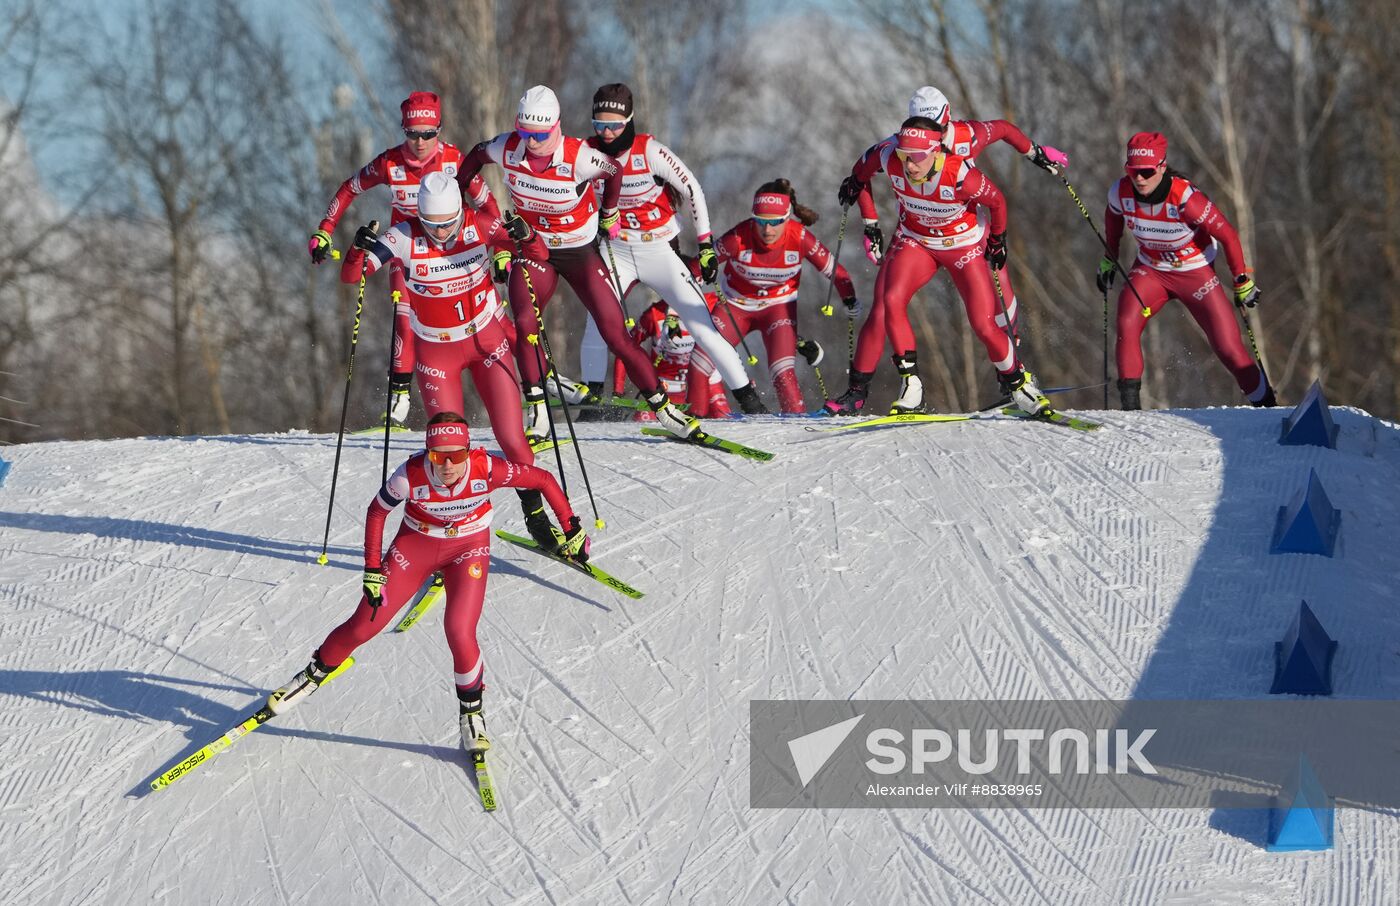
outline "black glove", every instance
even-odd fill
[[[322,229],[318,229],[310,236],[308,247],[311,259],[316,264],[321,264],[332,251],[332,238],[328,232]]]
[[[1105,256],[1101,258],[1095,278],[1096,285],[1101,294],[1106,295],[1113,285],[1116,277],[1116,266],[1112,259]]]
[[[386,580],[382,569],[367,569],[363,572],[362,585],[365,598],[371,609],[371,622],[375,621],[378,609],[382,603],[382,590]]]
[[[513,212],[505,217],[504,224],[506,231],[513,240],[522,244],[529,241],[534,234],[533,228],[523,219]]]
[[[579,518],[576,514],[570,520],[566,531],[551,526],[551,531],[555,537],[557,552],[561,555],[582,563],[588,560],[591,543],[584,532]]]
[[[700,269],[702,282],[707,284],[715,282],[718,271],[717,255],[712,241],[706,240],[698,244],[698,261]]]
[[[377,229],[378,225],[378,221],[373,221],[369,224],[361,227],[357,229],[353,242],[354,247],[367,252],[372,250],[378,241]]]
[[[843,181],[838,192],[838,201],[844,208],[856,203],[862,191],[866,188],[866,184],[862,182],[853,175],[849,175]]]
[[[1237,306],[1245,308],[1254,308],[1257,304],[1260,293],[1247,271],[1238,275],[1234,279],[1234,293]]]
[[[498,250],[492,254],[492,280],[498,284],[504,284],[508,281],[513,257],[508,250]]]
[[[882,231],[878,223],[864,225],[864,231],[866,256],[873,263],[878,265],[883,257],[884,247],[884,240]]]
[[[1007,260],[1007,239],[1006,232],[992,233],[989,238],[986,251],[986,257],[989,264],[994,270],[1000,270],[1005,267]]]

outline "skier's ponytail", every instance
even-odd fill
[[[819,219],[819,215],[813,210],[798,203],[795,191],[788,180],[784,178],[778,178],[763,184],[759,189],[759,193],[770,192],[785,194],[790,198],[792,205],[793,217],[806,226],[812,225]]]

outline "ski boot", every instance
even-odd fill
[[[700,424],[696,419],[687,415],[671,403],[664,389],[658,388],[646,398],[649,407],[655,413],[658,424],[675,436],[682,439],[687,439],[700,432]]]
[[[918,373],[916,352],[910,352],[902,355],[896,355],[892,357],[898,373],[901,377],[901,392],[892,404],[889,415],[897,415],[924,412],[923,397],[923,385]]]
[[[527,442],[533,445],[550,439],[550,418],[543,385],[528,385],[525,390],[526,417],[524,431]]]
[[[861,372],[851,369],[848,390],[838,398],[826,400],[823,407],[823,413],[830,416],[852,416],[860,414],[863,409],[873,373]]]
[[[1051,402],[1039,389],[1035,382],[1035,376],[1021,367],[1015,371],[997,376],[1003,393],[1009,396],[1012,402],[1024,412],[1033,415],[1040,415],[1052,409]]]
[[[1120,397],[1120,408],[1124,411],[1136,411],[1141,409],[1140,401],[1141,379],[1125,379],[1121,378],[1116,381]]]
[[[817,341],[803,338],[799,338],[796,345],[796,350],[808,362],[809,366],[816,368],[824,360],[824,350]]]
[[[465,751],[469,754],[483,753],[489,750],[491,745],[486,733],[480,688],[474,692],[475,698],[468,699],[459,690],[459,719],[462,743]]]
[[[407,430],[406,422],[410,408],[410,392],[411,374],[390,374],[390,404],[386,414],[386,419],[390,428],[400,430]]]
[[[557,551],[558,545],[555,535],[556,529],[546,513],[542,495],[539,490],[518,490],[527,530],[532,539],[546,552]]]
[[[1264,394],[1259,400],[1250,399],[1251,405],[1257,408],[1262,408],[1266,407],[1271,408],[1278,405],[1274,390],[1271,384],[1267,383],[1267,378],[1263,378]]]
[[[589,406],[580,409],[574,417],[575,422],[583,422],[602,421],[606,420],[606,409]],[[586,385],[589,397],[589,402],[602,404],[605,386],[604,381],[589,381]]]
[[[274,715],[281,715],[295,707],[316,691],[334,669],[321,663],[317,653],[308,665],[287,683],[271,693],[267,701],[267,705]]]
[[[757,415],[766,415],[770,412],[764,405],[759,397],[755,384],[751,382],[745,386],[732,391],[735,398],[744,414]]]
[[[601,402],[601,396],[593,392],[591,384],[587,385],[578,383],[557,374],[551,371],[548,377],[550,392],[569,405],[590,404]]]

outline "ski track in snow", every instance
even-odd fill
[[[330,568],[317,567],[334,439],[309,434],[17,445],[0,507],[0,843],[0,903],[673,903],[1360,904],[1400,902],[1400,825],[1389,812],[1339,811],[1334,851],[1284,855],[1264,852],[1265,814],[1200,810],[751,810],[747,799],[750,699],[1008,699],[1266,697],[1274,644],[1302,598],[1342,644],[1334,675],[1338,696],[1400,698],[1400,568],[1391,541],[1400,522],[1400,431],[1355,410],[1333,410],[1342,431],[1337,451],[1277,446],[1280,411],[1218,410],[1099,414],[1106,426],[1092,435],[1015,421],[979,421],[814,437],[797,421],[758,419],[715,426],[720,435],[779,454],[770,464],[639,436],[633,423],[578,425],[605,530],[593,536],[597,562],[647,593],[638,602],[498,541],[481,628],[499,811],[483,813],[460,745],[440,604],[407,634],[384,633],[356,653],[358,665],[296,712],[266,726],[163,793],[146,794],[148,780],[235,724],[296,670],[355,603],[362,513],[381,473],[377,438],[346,441],[330,539]],[[1345,518],[1336,558],[1267,555],[1276,509],[1296,494],[1314,467]],[[576,462],[565,458],[574,505],[590,516]],[[514,498],[500,494],[496,525],[519,529]],[[421,441],[403,434],[393,440],[396,461]]]

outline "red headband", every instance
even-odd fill
[[[916,161],[921,160],[940,146],[941,134],[930,129],[913,126],[909,126],[901,129],[898,135],[897,150],[905,153]]]
[[[468,436],[467,425],[463,423],[450,422],[431,425],[427,428],[426,441],[427,449],[437,449],[447,447],[468,447]]]
[[[760,192],[755,195],[753,202],[752,214],[755,218],[764,219],[775,219],[788,217],[791,213],[791,199],[787,194],[772,192]]]

